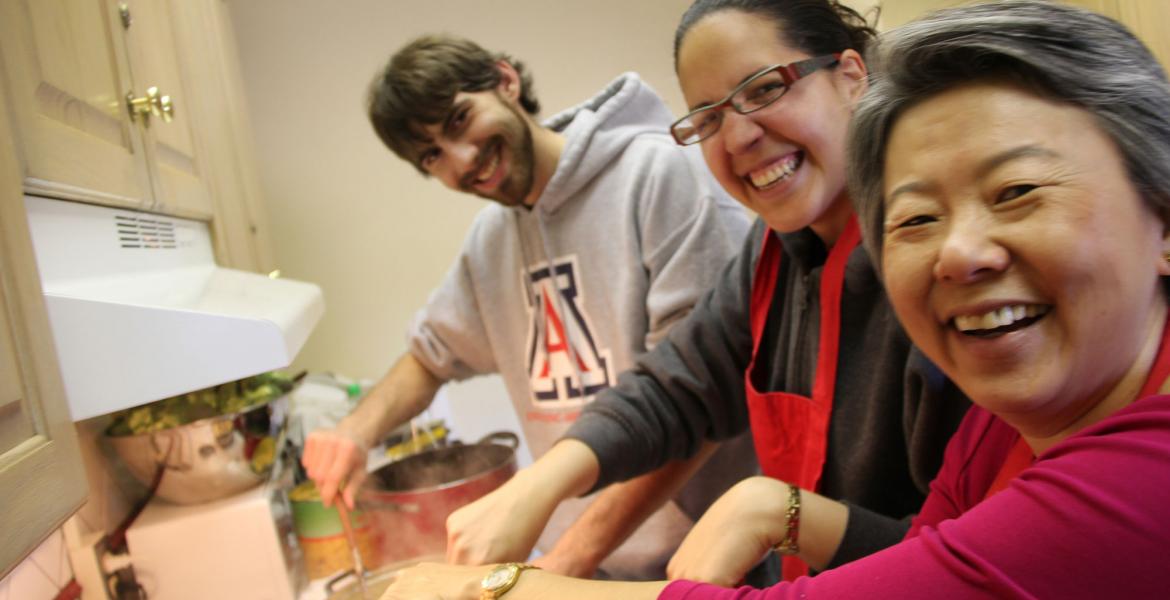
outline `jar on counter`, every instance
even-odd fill
[[[289,494],[293,514],[294,528],[301,546],[306,573],[310,579],[318,579],[355,567],[337,508],[324,506],[313,481],[306,481],[293,489]],[[372,527],[362,510],[355,510],[349,512],[355,538],[364,564],[368,567],[378,564],[376,549],[372,537]]]

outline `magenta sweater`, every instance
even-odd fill
[[[658,597],[663,600],[829,598],[961,599],[966,598],[1153,598],[1170,596],[1170,396],[1153,396],[1138,401],[1050,448],[1002,491],[981,502],[1018,435],[1014,429],[986,411],[973,406],[947,448],[943,466],[905,541],[875,554],[818,575],[760,590],[747,587],[732,590],[688,581],[673,582]]]

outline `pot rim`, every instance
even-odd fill
[[[510,451],[510,456],[500,464],[490,469],[460,479],[431,486],[414,488],[407,490],[389,490],[381,489],[374,483],[378,480],[373,476],[374,472],[383,468],[394,466],[397,462],[391,462],[369,473],[366,480],[371,483],[363,488],[362,493],[382,495],[403,496],[407,497],[440,491],[474,482],[496,474],[500,471],[510,469],[516,470],[517,462],[515,449],[505,445],[491,443],[493,444],[478,444],[463,446],[461,448],[474,448],[481,445],[489,445],[502,447]],[[421,453],[411,456],[420,456],[426,453]]]

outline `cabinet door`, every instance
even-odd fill
[[[220,264],[244,270],[267,272],[274,268],[265,212],[252,143],[235,43],[227,9],[221,0],[171,0],[170,4],[180,65],[189,83],[200,92],[187,103],[200,126],[194,133],[196,145],[205,157],[206,179],[212,194],[215,215],[212,225],[217,259]]]
[[[144,120],[147,154],[155,179],[155,210],[179,216],[209,219],[213,212],[203,168],[193,140],[193,128],[197,122],[193,107],[196,87],[189,85],[177,55],[172,16],[166,0],[124,0],[122,4],[129,15],[125,36],[136,95],[144,96],[148,88],[157,87],[160,94],[170,97],[174,111],[172,121],[166,122],[157,116]]]
[[[4,541],[0,546],[0,577],[7,573],[82,504],[86,491],[86,480],[54,350],[25,213],[19,165],[8,122],[0,118],[0,508],[0,528]],[[8,114],[4,96],[0,95],[0,115]]]
[[[47,0],[3,0],[0,4],[0,53],[17,134],[23,156],[21,177],[28,189],[47,195],[131,207],[149,206],[152,194],[140,131],[129,119],[124,97],[130,86],[125,77],[128,69],[116,5],[109,1]]]

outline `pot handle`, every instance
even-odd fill
[[[343,571],[343,572],[332,578],[325,583],[325,592],[328,596],[332,596],[335,592],[334,588],[337,584],[346,580],[352,577],[360,577],[353,568]]]
[[[518,436],[514,432],[506,431],[496,431],[488,434],[475,443],[476,445],[489,444],[495,444],[507,446],[514,450],[518,448],[520,442]]]

